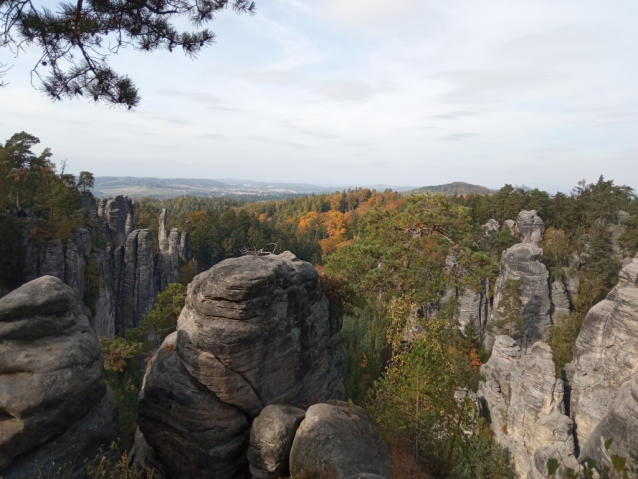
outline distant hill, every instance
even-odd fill
[[[349,186],[323,186],[300,183],[285,183],[263,182],[230,178],[218,180],[204,179],[191,179],[177,178],[171,179],[128,177],[96,177],[93,192],[96,197],[113,197],[119,195],[125,195],[132,198],[149,197],[164,199],[186,195],[205,197],[227,197],[249,201],[262,200],[271,200],[302,195],[330,193],[337,191],[347,190]],[[396,191],[405,191],[414,187],[379,185],[372,186],[380,192],[388,188]]]
[[[427,186],[407,191],[403,195],[433,193],[440,193],[447,195],[482,194],[489,194],[494,192],[495,190],[479,185],[475,185],[463,182],[454,182],[447,184],[441,185]]]

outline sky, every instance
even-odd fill
[[[256,16],[222,12],[209,26],[217,35],[216,42],[193,61],[178,51],[146,53],[127,50],[109,59],[115,70],[133,77],[142,93],[141,105],[132,111],[79,100],[52,103],[30,84],[29,74],[38,56],[30,50],[15,58],[0,49],[0,61],[14,66],[5,78],[9,85],[0,90],[0,142],[23,130],[41,138],[41,145],[51,147],[56,162],[67,160],[68,172],[91,171],[97,176],[133,176],[171,178],[236,178],[273,182],[299,182],[326,185],[431,185],[462,181],[497,188],[506,183],[566,191],[583,178],[591,182],[601,176],[638,188],[638,1],[628,0],[257,0]]]

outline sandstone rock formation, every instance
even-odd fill
[[[189,373],[186,366],[176,351],[177,331],[166,339],[148,365],[139,401],[139,427],[145,442],[154,449],[143,451],[136,450],[136,456],[145,457],[145,453],[154,453],[150,463],[174,478],[193,478],[230,479],[247,477],[248,469],[247,451],[250,429],[250,421],[247,415],[232,405],[222,402],[215,394],[200,383]],[[136,448],[140,445],[142,437],[137,439]]]
[[[498,221],[494,219],[490,219],[487,223],[482,226],[482,228],[486,236],[490,234],[490,232],[494,231],[498,232],[500,227],[499,223]]]
[[[485,400],[489,420],[498,442],[508,448],[512,454],[518,473],[524,478],[529,472],[529,477],[536,478],[545,477],[547,473],[547,460],[552,457],[559,459],[566,467],[577,468],[574,441],[572,433],[573,425],[572,420],[565,415],[564,396],[565,392],[562,380],[555,375],[555,367],[551,350],[545,343],[539,342],[535,343],[528,354],[523,354],[516,341],[506,336],[497,336],[490,360],[481,367],[481,372],[487,379],[479,385],[479,393]]]
[[[549,273],[546,266],[541,262],[543,252],[539,247],[528,243],[519,243],[506,250],[501,257],[501,272],[496,282],[492,317],[489,322],[494,322],[500,320],[499,304],[501,299],[503,287],[508,279],[522,280],[521,297],[523,304],[523,323],[519,343],[525,350],[538,340],[546,339],[546,332],[552,324],[551,313],[551,304],[549,285]]]
[[[149,313],[152,308],[156,294],[154,274],[154,265],[152,235],[151,231],[147,229],[133,231],[127,238],[123,263],[117,308],[121,319],[118,325],[120,332],[138,326],[141,319]]]
[[[252,424],[250,438],[250,445],[248,451],[248,457],[250,464],[250,471],[255,479],[275,479],[288,476],[290,452],[295,434],[306,413],[303,409],[282,405],[270,405],[265,407]]]
[[[638,257],[621,270],[618,283],[605,299],[591,308],[584,321],[581,331],[575,344],[573,361],[565,367],[571,390],[571,400],[570,415],[577,425],[576,434],[578,445],[583,448],[594,430],[609,411],[622,385],[634,377],[638,371]]]
[[[102,199],[99,204],[98,209],[98,216],[105,221],[106,233],[109,239],[110,246],[113,250],[124,244],[128,237],[136,228],[135,212],[133,201],[127,197],[120,195],[110,199]]]
[[[159,225],[158,234],[159,246],[158,263],[159,283],[158,287],[160,291],[166,289],[169,284],[176,282],[179,275],[179,250],[180,236],[177,228],[173,228],[168,233],[166,226],[167,211],[165,207],[161,213],[159,219]]]
[[[520,212],[516,223],[519,233],[521,242],[524,243],[533,244],[539,247],[542,244],[545,228],[543,220],[538,216],[536,210],[531,210],[529,211],[525,210]]]
[[[102,199],[97,207],[91,193],[82,196],[85,203],[85,212],[88,217],[98,217],[103,224],[98,228],[84,227],[76,229],[71,239],[63,243],[60,239],[51,239],[43,245],[29,234],[25,238],[26,261],[25,276],[28,281],[46,275],[56,276],[74,289],[78,302],[88,304],[84,311],[97,335],[112,338],[117,331],[121,333],[134,326],[151,310],[156,294],[162,291],[179,277],[179,260],[191,260],[186,231],[180,235],[176,229],[166,232],[166,209],[160,217],[159,240],[160,251],[154,256],[151,232],[147,229],[136,231],[134,205],[131,199],[121,196],[108,200]],[[46,221],[35,219],[32,231],[47,226]],[[96,289],[87,299],[86,294],[89,287]]]
[[[292,475],[313,472],[326,477],[331,474],[336,479],[359,478],[365,477],[383,479],[389,479],[392,474],[392,466],[390,450],[382,438],[379,428],[366,411],[357,406],[339,401],[332,401],[326,404],[316,404],[307,409],[305,418],[297,430],[290,455],[290,470]]]
[[[510,219],[503,221],[503,228],[507,228],[507,229],[510,233],[513,236],[518,237],[519,233],[518,228],[516,222]]]
[[[0,473],[6,478],[35,477],[33,473],[34,459],[70,461],[83,468],[83,459],[94,456],[100,446],[109,444],[115,437],[114,425],[115,402],[102,377],[102,356],[98,343],[86,317],[81,313],[73,290],[59,279],[52,276],[44,276],[28,283],[0,299]]]
[[[551,316],[554,323],[558,317],[567,315],[568,317],[571,312],[571,305],[568,292],[562,280],[551,280]]]
[[[148,367],[139,405],[140,430],[158,458],[178,477],[211,477],[239,477],[249,469],[246,454],[250,424],[266,405],[287,404],[297,407],[306,407],[314,403],[343,396],[342,376],[344,353],[339,341],[341,319],[319,288],[317,271],[311,266],[287,252],[280,255],[247,256],[225,260],[195,278],[188,288],[186,303],[178,321],[177,332],[168,338]],[[209,426],[201,428],[202,421]],[[219,450],[220,454],[206,452]]]
[[[612,454],[628,459],[635,451],[635,447],[638,442],[638,373],[621,386],[615,399],[607,413],[590,434],[589,440],[581,448],[579,459],[582,462],[588,459],[593,459],[601,466],[608,466],[612,470]],[[605,447],[605,442],[612,440],[609,448]]]

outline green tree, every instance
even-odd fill
[[[520,332],[523,324],[523,317],[522,313],[523,307],[523,303],[521,298],[522,288],[522,280],[509,279],[505,281],[501,294],[498,310],[500,314],[500,319],[495,324],[499,327],[506,327],[509,336],[511,337],[518,332]]]
[[[18,53],[26,45],[35,47],[42,53],[33,71],[41,81],[41,89],[52,101],[81,96],[115,105],[125,105],[130,109],[140,102],[139,92],[131,79],[114,71],[107,63],[109,54],[127,47],[146,52],[162,49],[170,51],[180,47],[189,57],[194,57],[205,47],[213,43],[215,35],[207,29],[190,32],[179,32],[175,25],[185,19],[197,28],[213,19],[215,14],[229,7],[238,12],[255,12],[255,4],[250,0],[143,0],[139,1],[97,0],[60,2],[55,9],[50,5],[41,6],[28,0],[2,0],[0,4],[0,45]],[[48,69],[48,76],[42,77],[41,69]]]
[[[91,172],[85,171],[81,171],[77,183],[77,187],[82,189],[83,192],[92,189],[95,181],[94,176]]]

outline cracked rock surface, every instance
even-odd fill
[[[342,381],[344,352],[339,340],[342,319],[340,309],[333,307],[320,289],[318,274],[310,264],[299,260],[289,251],[279,255],[247,256],[225,260],[195,278],[189,286],[185,306],[178,321],[177,331],[163,347],[148,368],[139,406],[141,432],[157,457],[169,466],[173,459],[196,465],[188,469],[188,476],[178,467],[173,472],[174,477],[194,477],[236,478],[248,473],[247,449],[250,425],[264,407],[273,404],[285,404],[302,408],[330,399],[341,398],[344,393]],[[234,438],[239,438],[231,455],[243,451],[232,472],[219,465],[216,455],[199,455],[198,448],[209,450],[229,441],[216,434],[196,439],[188,425],[194,408],[222,429]],[[216,409],[225,411],[223,415],[201,410],[196,398],[214,403]],[[176,428],[184,439],[166,443]],[[164,415],[171,418],[169,423],[163,420]]]

